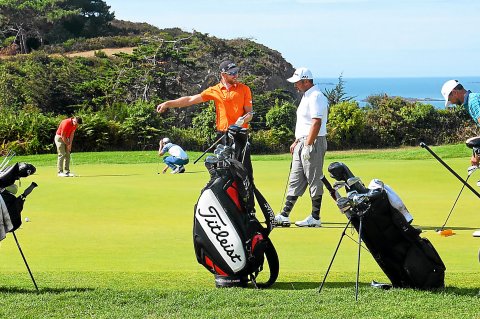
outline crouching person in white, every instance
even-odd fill
[[[297,118],[295,132],[296,139],[290,147],[290,151],[292,155],[292,164],[289,177],[288,186],[288,190],[285,204],[282,210],[275,218],[275,223],[277,227],[290,227],[290,220],[289,216],[299,196],[302,196],[308,185],[312,204],[312,212],[303,220],[295,222],[295,225],[302,227],[321,227],[320,213],[323,191],[323,185],[322,178],[324,178],[323,169],[324,158],[327,147],[326,136],[327,132],[326,128],[328,112],[328,102],[326,98],[317,86],[313,84],[313,77],[311,72],[306,68],[298,68],[293,75],[293,76],[286,81],[293,83],[298,92],[303,94],[301,101],[297,110]]]
[[[172,143],[168,137],[164,137],[159,143],[159,148],[158,155],[161,156],[168,152],[170,156],[164,156],[163,161],[166,165],[162,172],[165,173],[170,167],[172,170],[171,174],[184,173],[185,171],[184,165],[189,164],[189,159],[187,154],[181,147],[177,145]]]

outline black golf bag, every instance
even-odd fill
[[[345,213],[358,232],[360,225],[360,220],[362,226],[361,237],[370,252],[380,267],[390,280],[393,286],[401,288],[432,289],[444,287],[444,276],[446,268],[437,252],[428,239],[418,236],[422,232],[412,226],[399,211],[390,204],[387,193],[384,188],[367,189],[359,179],[355,177],[346,165],[335,161],[328,166],[329,175],[338,181],[344,181],[348,196],[337,199],[337,204],[341,211]]]
[[[279,268],[278,256],[269,236],[273,226],[274,212],[264,198],[251,181],[248,173],[240,161],[234,159],[237,150],[229,146],[218,145],[214,153],[217,156],[208,156],[204,162],[210,174],[210,180],[202,191],[194,210],[194,222],[193,233],[194,245],[197,261],[215,275],[215,282],[217,287],[246,287],[250,280],[256,287],[267,287],[273,284],[278,276]],[[265,283],[260,283],[255,280],[262,269],[266,258],[270,271],[269,279]],[[256,198],[266,220],[266,228],[260,223],[255,214],[255,198]]]
[[[34,181],[19,197],[15,196],[16,190],[16,185],[14,185],[15,181],[23,177],[26,177],[35,173],[36,169],[33,165],[25,163],[17,163],[1,172],[0,173],[0,199],[3,203],[0,203],[1,218],[2,218],[1,222],[2,230],[6,232],[13,232],[21,226],[22,222],[21,213],[23,209],[25,199],[37,185]]]

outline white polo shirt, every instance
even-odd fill
[[[186,152],[179,146],[175,144],[171,143],[168,143],[163,147],[162,152],[163,153],[169,152],[170,155],[184,160],[188,159],[188,156]]]
[[[320,90],[317,85],[315,85],[305,92],[297,109],[297,118],[295,132],[296,139],[308,136],[312,123],[312,119],[317,118],[321,118],[321,125],[318,136],[325,136],[327,132],[326,126],[328,118],[328,100]]]

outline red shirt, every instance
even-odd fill
[[[73,132],[76,130],[77,126],[76,127],[73,123],[73,119],[71,118],[67,118],[61,122],[56,132],[56,134],[62,136],[62,135],[66,137],[66,138],[70,138]]]
[[[246,114],[244,107],[252,106],[252,97],[250,89],[247,85],[241,83],[231,86],[229,90],[221,83],[208,88],[201,93],[201,96],[204,102],[207,101],[213,100],[216,107],[216,127],[218,131],[225,132],[229,126],[235,124],[238,118]],[[248,124],[244,124],[243,127],[248,127]]]

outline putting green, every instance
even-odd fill
[[[198,265],[193,252],[192,235],[193,208],[202,188],[208,180],[208,174],[201,164],[188,164],[186,174],[157,174],[158,164],[94,164],[74,166],[74,170],[80,177],[60,178],[55,175],[55,166],[39,167],[35,175],[22,180],[21,191],[34,181],[39,185],[26,201],[23,216],[29,218],[16,233],[33,272],[67,271],[78,272],[110,271],[115,272],[156,272],[183,271],[212,276]],[[435,160],[363,160],[345,161],[355,175],[359,176],[367,184],[373,178],[381,179],[398,193],[414,217],[414,223],[424,230],[423,236],[431,240],[447,266],[446,283],[449,273],[478,272],[480,265],[478,261],[479,239],[471,235],[480,225],[479,200],[468,189],[464,190],[447,225],[457,234],[450,237],[441,237],[433,230],[442,225],[462,185]],[[300,228],[274,229],[272,239],[278,251],[281,265],[281,276],[291,276],[298,272],[318,273],[319,279],[325,272],[346,221],[331,198],[325,197],[322,206],[322,220],[325,227],[318,229],[304,229]],[[255,182],[276,212],[281,208],[289,167],[289,161],[253,161]],[[26,271],[11,234],[0,243],[0,271]],[[345,237],[331,271],[356,271],[357,244]],[[291,214],[292,221],[306,217],[310,210],[309,196],[302,196]],[[363,249],[361,271],[382,273],[370,254]],[[447,162],[458,172],[463,172],[468,164],[465,159],[452,159]],[[480,177],[480,173],[474,173],[470,181],[473,186]]]

